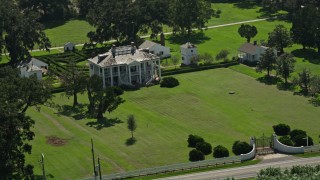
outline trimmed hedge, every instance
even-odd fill
[[[196,144],[196,149],[200,151],[205,155],[208,155],[212,153],[212,147],[210,143],[204,142],[200,142]]]
[[[196,144],[199,143],[205,142],[203,138],[199,136],[190,134],[187,141],[188,141],[188,147],[196,147]]]
[[[189,161],[193,162],[198,161],[204,160],[205,158],[204,154],[200,151],[195,149],[194,149],[190,151],[189,154]]]
[[[214,158],[218,158],[229,157],[229,152],[227,148],[223,146],[219,145],[215,147],[214,146],[213,152],[213,156]]]
[[[176,78],[172,77],[164,77],[161,81],[160,83],[160,87],[172,88],[178,86],[179,84],[179,82]]]
[[[184,67],[180,69],[164,70],[161,75],[163,76],[167,76],[172,75],[186,73],[199,71],[212,69],[219,68],[225,68],[231,66],[240,64],[237,62],[239,61],[234,61],[230,62],[222,62],[218,64],[206,65],[202,66],[190,67]]]

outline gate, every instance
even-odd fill
[[[265,136],[264,134],[259,138],[255,138],[255,142],[256,150],[258,155],[270,154],[274,153],[273,148],[272,150],[273,146],[273,140],[272,136]]]

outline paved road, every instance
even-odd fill
[[[232,23],[224,24],[220,25],[210,26],[206,28],[202,28],[205,30],[206,29],[212,29],[221,27],[237,25],[247,23],[249,23],[263,21],[267,20],[267,18],[262,18],[264,19],[258,19],[243,21]],[[50,48],[50,50],[63,49],[64,47],[62,46],[60,47],[54,47]],[[139,36],[142,38],[146,38],[151,36],[149,35],[145,35],[143,36]],[[173,33],[174,32],[168,32],[163,34],[168,35],[169,35]],[[37,49],[36,50],[32,50],[32,52],[33,52],[42,51],[38,49]],[[85,44],[78,44],[75,46],[82,46]],[[115,42],[115,40],[110,40],[112,41],[106,41],[109,42]],[[194,29],[192,30],[196,30],[198,29]],[[6,54],[1,54],[4,55]]]
[[[235,179],[239,179],[252,177],[256,177],[257,173],[258,172],[262,169],[264,169],[270,167],[275,167],[286,168],[291,167],[295,165],[315,165],[320,164],[320,157],[316,157],[312,158],[302,158],[277,162],[273,162],[260,164],[241,167],[228,169],[211,171],[207,172],[198,173],[185,175],[163,178],[160,180],[197,180],[220,179],[224,179],[228,177],[234,177]]]

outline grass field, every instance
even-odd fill
[[[250,136],[261,136],[263,132],[267,135],[272,133],[272,125],[282,122],[288,124],[293,128],[305,129],[317,143],[320,109],[311,105],[306,98],[299,96],[293,96],[292,92],[280,91],[274,86],[269,86],[259,82],[255,79],[231,69],[217,69],[199,72],[178,75],[174,76],[179,79],[181,85],[173,89],[162,89],[158,86],[142,89],[138,91],[126,92],[124,96],[126,102],[117,109],[114,113],[105,115],[111,119],[100,125],[93,119],[79,119],[82,111],[74,113],[66,105],[64,111],[59,111],[55,109],[43,106],[39,113],[32,107],[27,113],[36,121],[35,128],[36,136],[33,142],[33,153],[28,158],[28,162],[34,163],[36,174],[42,174],[38,161],[42,152],[46,155],[46,171],[57,179],[73,179],[91,176],[92,163],[90,148],[90,138],[94,138],[96,153],[102,160],[103,174],[157,166],[183,162],[187,162],[189,149],[186,141],[188,134],[198,134],[214,146],[221,144],[230,149],[234,140],[243,140],[248,141]],[[129,114],[134,114],[137,120],[138,128],[135,134],[137,141],[135,145],[127,146],[125,141],[131,136],[126,126],[126,119]],[[66,145],[57,147],[46,144],[46,136],[54,136],[69,140]],[[54,102],[61,105],[72,104],[71,100],[57,94]],[[78,99],[85,105],[87,101],[84,94]],[[234,95],[227,94],[230,91],[236,91]],[[206,159],[213,158],[209,155]]]
[[[83,20],[72,20],[64,22],[59,22],[46,24],[47,28],[45,32],[51,41],[54,47],[60,46],[69,41],[76,43],[83,43],[88,41],[87,36],[86,36],[88,32],[94,29],[89,23]],[[218,9],[222,11],[221,18],[212,18],[207,24],[208,26],[217,25],[235,22],[242,21],[250,20],[258,18],[264,15],[264,13],[259,11],[261,8],[253,4],[246,6],[245,7],[245,3],[212,3],[212,8],[218,10]],[[164,27],[164,32],[170,32],[172,28]]]

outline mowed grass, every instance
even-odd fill
[[[46,28],[45,32],[47,36],[50,40],[53,47],[62,46],[66,43],[68,42],[72,42],[77,44],[81,44],[87,42],[88,42],[87,33],[95,29],[86,21],[82,20],[69,20],[71,21],[67,21],[60,25],[57,25],[53,27],[50,27],[53,25],[47,25],[51,28]]]
[[[254,78],[230,69],[223,68],[184,74],[174,76],[180,81],[180,86],[172,89],[167,89],[156,86],[126,93],[122,96],[127,101],[111,114],[104,114],[109,118],[119,118],[122,123],[108,123],[114,125],[103,127],[98,131],[95,119],[84,119],[76,120],[70,116],[78,117],[74,113],[69,116],[59,115],[56,109],[43,106],[38,113],[34,108],[28,109],[28,113],[36,122],[34,130],[36,135],[33,145],[33,153],[28,156],[28,162],[34,164],[36,174],[41,174],[41,169],[38,162],[41,153],[45,153],[46,173],[57,179],[74,179],[92,176],[92,163],[90,147],[90,139],[93,138],[95,146],[96,156],[100,155],[103,174],[111,173],[178,163],[188,162],[188,154],[191,149],[187,147],[187,138],[189,134],[199,135],[214,146],[219,145],[225,146],[231,151],[232,144],[236,140],[249,141],[250,136],[272,135],[272,124],[285,123],[290,125],[292,129],[297,128],[305,130],[317,142],[320,109],[311,105],[306,97],[294,96],[291,92],[278,90],[275,86],[269,86],[259,82]],[[136,116],[138,127],[134,135],[137,140],[136,144],[129,146],[124,143],[130,136],[125,120],[130,113]],[[54,135],[68,140],[67,145],[55,147],[46,143],[46,136]],[[57,94],[53,102],[62,105],[66,104],[72,105],[72,100]],[[79,97],[80,103],[87,104],[87,98],[85,94]],[[235,95],[230,95],[228,91],[235,91]],[[210,154],[206,159],[212,159]],[[87,126],[88,123],[94,126]]]

